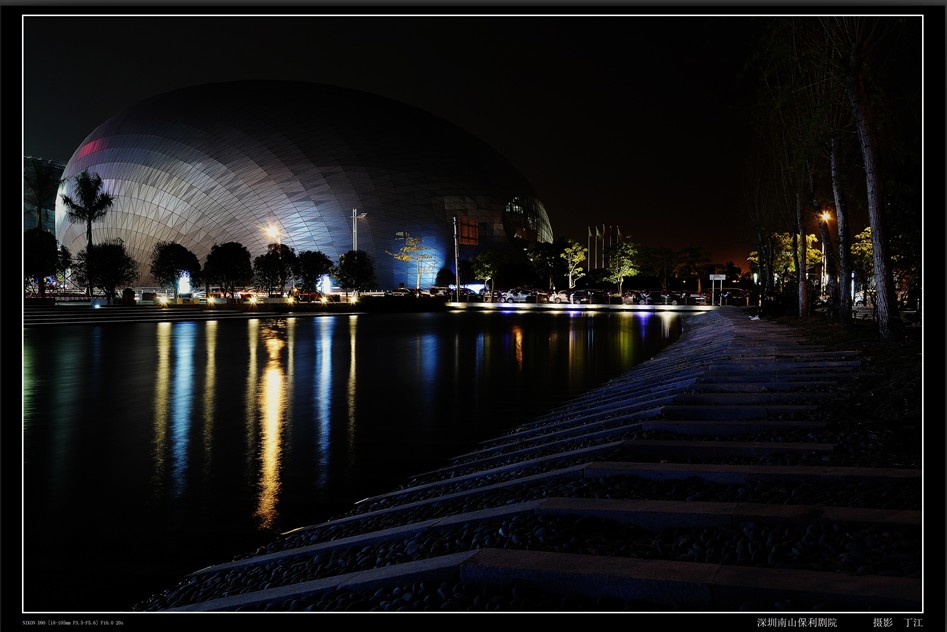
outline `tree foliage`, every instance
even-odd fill
[[[435,277],[435,285],[441,287],[447,287],[456,284],[456,276],[454,271],[447,267],[441,267],[438,271]]]
[[[678,251],[676,272],[678,277],[686,281],[693,279],[696,281],[695,285],[697,293],[701,293],[702,281],[702,277],[711,259],[709,251],[705,248],[697,246],[688,246]]]
[[[25,201],[33,206],[36,210],[36,228],[43,230],[44,218],[55,206],[56,194],[61,183],[60,170],[51,163],[46,161],[30,157],[27,160],[28,164],[24,171]]]
[[[103,182],[101,177],[96,173],[86,170],[76,175],[74,179],[74,196],[63,194],[60,198],[66,208],[69,220],[73,222],[84,222],[86,226],[87,248],[92,248],[92,224],[102,218],[112,206],[114,201],[113,195],[103,190]],[[88,290],[90,298],[92,294],[92,285],[88,285]]]
[[[405,234],[404,243],[401,249],[396,252],[387,251],[385,252],[397,260],[401,261],[414,263],[416,267],[416,289],[420,289],[420,284],[422,273],[426,271],[433,271],[434,267],[434,261],[436,256],[433,249],[424,245],[422,237],[418,237]]]
[[[59,246],[54,235],[44,230],[39,226],[25,231],[23,244],[24,272],[25,280],[30,284],[35,284],[40,297],[45,297],[46,287],[46,279],[64,272],[71,264],[71,256],[67,248]]]
[[[619,238],[618,242],[609,248],[607,252],[607,280],[616,284],[620,295],[625,277],[633,276],[638,273],[638,246],[626,238]]]
[[[296,275],[298,279],[300,288],[305,291],[317,291],[320,278],[329,275],[333,266],[333,260],[321,251],[313,251],[307,250],[299,252],[297,259]]]
[[[476,255],[471,261],[471,266],[475,279],[483,281],[485,285],[489,282],[491,291],[495,289],[496,276],[504,262],[506,258],[503,252],[495,248],[491,248],[483,251]]]
[[[254,282],[258,288],[269,294],[283,294],[288,283],[298,266],[297,256],[292,248],[284,244],[273,243],[269,245],[266,253],[255,258],[253,264]]]
[[[175,242],[162,242],[154,244],[149,270],[151,275],[160,286],[170,290],[176,296],[179,279],[186,274],[194,284],[200,283],[202,271],[200,263],[196,255],[182,245]]]
[[[561,267],[562,259],[559,255],[564,247],[564,243],[548,243],[535,241],[529,244],[526,253],[529,262],[535,274],[547,284],[547,288],[551,289],[555,286],[554,279],[557,275],[557,270]]]
[[[139,276],[138,264],[127,252],[123,240],[116,238],[90,247],[77,254],[74,270],[77,278],[91,287],[100,288],[104,293],[108,303],[112,303],[117,294],[118,288],[127,286],[138,280]]]
[[[356,293],[373,289],[377,287],[377,283],[374,262],[369,254],[360,250],[351,250],[341,255],[337,266],[333,267],[331,273],[345,290],[352,290]]]
[[[568,239],[560,256],[565,261],[566,267],[568,289],[573,289],[577,281],[586,275],[582,266],[582,262],[586,260],[588,253],[588,248],[581,245],[578,241]]]
[[[663,246],[640,248],[639,257],[639,267],[642,274],[655,278],[662,289],[668,289],[669,282],[678,266],[679,256],[677,251]]]
[[[234,300],[237,289],[246,287],[252,283],[253,273],[250,254],[246,247],[236,242],[227,242],[219,245],[215,244],[206,258],[203,273],[205,284],[219,286],[230,298]]]

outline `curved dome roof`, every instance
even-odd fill
[[[253,258],[265,253],[272,240],[266,229],[276,229],[280,241],[297,251],[319,250],[336,262],[341,254],[351,250],[357,233],[357,247],[373,257],[379,286],[416,285],[417,264],[398,261],[386,253],[400,251],[405,233],[420,238],[434,256],[430,268],[423,271],[422,285],[431,285],[438,268],[453,268],[453,217],[457,217],[464,236],[460,259],[469,259],[480,249],[519,238],[550,242],[554,236],[545,210],[524,178],[498,153],[460,128],[415,108],[367,93],[317,84],[277,81],[243,81],[190,87],[150,98],[105,121],[86,138],[65,166],[65,193],[71,194],[71,178],[85,170],[98,173],[116,202],[106,215],[92,225],[93,243],[120,237],[142,271],[141,286],[153,285],[148,273],[153,245],[160,241],[177,242],[195,253],[202,264],[214,244],[236,241],[247,247]],[[61,203],[57,204],[56,231],[59,241],[74,253],[86,247],[85,225],[70,222]],[[353,208],[366,216],[353,221]]]

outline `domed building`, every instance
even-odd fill
[[[454,224],[456,219],[462,261],[487,248],[508,243],[551,242],[554,235],[545,209],[523,176],[493,149],[456,126],[413,107],[366,93],[317,84],[279,81],[241,81],[189,87],[150,98],[105,121],[88,136],[66,164],[61,192],[71,195],[72,179],[83,170],[98,173],[115,202],[105,216],[91,225],[93,244],[120,237],[141,271],[140,287],[154,285],[148,270],[156,242],[177,242],[194,253],[202,264],[213,245],[239,241],[255,259],[277,240],[298,252],[321,251],[335,262],[355,245],[373,258],[379,288],[416,285],[418,269],[416,261],[399,261],[387,252],[400,252],[406,236],[420,239],[430,257],[422,270],[421,287],[432,285],[439,268],[454,269]],[[56,211],[56,238],[74,254],[86,247],[85,224],[71,222],[60,199]]]

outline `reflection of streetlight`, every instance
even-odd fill
[[[368,214],[364,212],[360,213],[357,213],[357,209],[353,208],[352,211],[352,226],[353,244],[352,251],[358,251],[357,238],[357,220],[365,217]]]

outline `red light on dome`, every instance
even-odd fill
[[[105,144],[103,139],[96,139],[89,142],[80,149],[76,157],[80,159],[88,155],[104,148]]]

